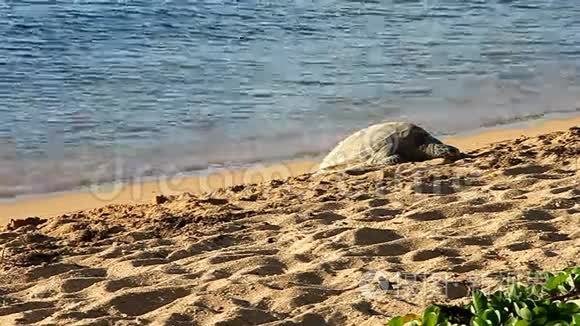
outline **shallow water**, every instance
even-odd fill
[[[65,190],[93,183],[169,174],[202,172],[212,168],[307,156],[323,152],[350,131],[384,120],[412,120],[439,134],[462,132],[550,114],[578,111],[580,48],[580,6],[570,1],[394,1],[132,1],[71,0],[45,1],[0,1],[0,198],[21,194]]]

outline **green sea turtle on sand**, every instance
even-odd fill
[[[323,160],[319,167],[320,172],[353,168],[357,166],[381,164],[390,165],[404,162],[423,161],[438,158],[443,158],[450,160],[461,158],[461,153],[457,148],[443,143],[421,128],[411,123],[399,122],[389,122],[370,126],[351,135],[339,143]]]

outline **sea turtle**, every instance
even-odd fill
[[[460,157],[460,151],[456,148],[443,143],[421,128],[413,124],[404,122],[389,122],[370,126],[355,133],[340,142],[323,160],[319,167],[320,172],[352,168],[359,165],[376,164],[391,165],[404,162],[415,161],[423,161],[436,158],[455,159]]]

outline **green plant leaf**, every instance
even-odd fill
[[[569,275],[567,272],[563,271],[554,276],[549,278],[545,286],[548,290],[554,290],[558,288],[561,284],[565,282]]]
[[[487,322],[494,326],[500,326],[501,324],[501,314],[497,311],[494,309],[488,309],[483,312],[481,317]]]
[[[438,318],[438,314],[437,314],[433,312],[428,312],[423,315],[422,324],[422,326],[436,326],[437,324]]]
[[[561,314],[565,314],[570,315],[574,313],[580,312],[580,307],[574,303],[570,302],[560,302],[556,304],[556,306]]]
[[[391,319],[387,326],[463,326],[469,321],[470,326],[580,326],[580,267],[574,267],[555,274],[546,273],[546,282],[542,285],[533,285],[514,284],[505,291],[497,291],[491,294],[487,295],[480,291],[473,291],[471,303],[464,307],[432,305],[426,308],[421,315],[411,314]]]
[[[571,325],[567,322],[562,320],[560,320],[556,321],[549,322],[544,326],[569,326]]]
[[[414,320],[409,322],[408,322],[403,325],[405,326],[422,326],[421,322],[416,320]]]
[[[434,305],[430,305],[430,306],[426,308],[423,314],[422,319],[422,326],[436,326],[439,319],[440,311],[441,310],[438,306]]]
[[[531,310],[526,306],[526,307],[521,308],[518,313],[518,317],[519,316],[523,319],[529,321],[531,321],[533,317],[533,314]]]
[[[488,326],[491,325],[487,323],[484,319],[479,317],[476,317],[472,319],[471,324],[473,326]]]
[[[542,294],[543,289],[541,285],[533,285],[532,287],[531,285],[530,293],[535,296],[538,297]]]
[[[537,306],[532,309],[532,311],[534,315],[534,324],[537,325],[543,325],[547,322],[548,318],[548,316],[547,318],[548,313],[547,309],[543,307]]]
[[[509,287],[508,292],[508,296],[513,299],[516,299],[519,295],[519,290],[517,284],[513,284]]]
[[[390,326],[403,326],[404,324],[403,317],[395,317],[389,321],[387,325]]]
[[[487,308],[487,304],[488,302],[486,297],[484,293],[478,290],[477,290],[473,292],[472,297],[472,305],[474,309],[475,314],[479,315],[480,314]]]
[[[580,267],[575,267],[571,268],[565,269],[565,271],[571,274],[575,274],[580,275]]]
[[[566,302],[566,303],[571,304],[573,304],[579,307],[580,309],[580,299],[576,300],[571,300]]]
[[[579,326],[580,326],[580,314],[576,314],[572,316],[572,324],[570,325]]]
[[[570,287],[571,289],[575,287],[575,279],[576,275],[570,273],[566,280],[566,285]]]

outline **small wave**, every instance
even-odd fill
[[[514,124],[514,123],[527,121],[540,119],[546,116],[547,115],[543,113],[533,114],[502,118],[503,117],[483,120],[479,127],[488,128],[495,127],[505,125]]]

